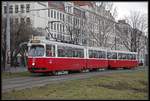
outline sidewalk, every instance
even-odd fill
[[[17,67],[6,67],[4,71],[2,72],[11,72],[12,73],[23,72],[27,71],[27,67],[21,66]]]

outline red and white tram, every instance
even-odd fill
[[[122,68],[127,69],[134,68],[138,66],[137,55],[137,53],[135,52],[130,52],[122,51],[110,50],[108,51],[107,49],[107,54],[108,64],[108,68]]]
[[[63,71],[80,71],[98,69],[117,68],[134,68],[138,66],[137,55],[137,53],[133,52],[116,51],[103,49],[99,48],[89,47],[82,46],[70,44],[65,43],[55,42],[47,40],[31,40],[28,45],[29,46],[28,59],[28,70],[33,73],[45,73]]]

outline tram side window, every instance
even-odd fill
[[[99,58],[106,58],[106,55],[104,51],[99,51]]]
[[[113,54],[112,58],[115,59],[117,59],[117,53],[113,53]]]
[[[122,53],[118,53],[118,59],[122,59]]]
[[[55,46],[53,45],[46,45],[46,56],[51,57],[55,57]]]
[[[78,57],[78,54],[76,49],[74,47],[72,50],[72,57]]]
[[[131,59],[135,60],[136,59],[136,55],[134,54],[132,54],[133,58]]]
[[[73,57],[73,49],[70,47],[66,47],[66,52],[67,50],[66,55],[66,57]]]
[[[130,60],[130,54],[127,54],[127,59]]]
[[[84,56],[84,50],[82,49],[78,49],[78,57],[83,58]]]
[[[72,58],[73,57],[78,57],[83,58],[84,56],[84,50],[83,49],[73,48],[72,52],[73,52]]]
[[[73,50],[72,53],[72,57],[77,57],[77,53],[76,50]]]
[[[96,58],[98,56],[97,51],[93,50],[89,50],[89,58]]]
[[[58,57],[78,57],[83,58],[84,56],[84,50],[82,49],[75,48],[71,47],[67,47],[63,46],[63,47],[58,46]]]
[[[29,56],[43,56],[44,54],[44,46],[42,45],[32,45],[30,48],[29,52]]]
[[[117,53],[112,52],[108,52],[107,54],[107,58],[110,59],[117,59]]]
[[[127,59],[126,53],[125,55],[123,52],[122,57],[122,59]]]
[[[93,50],[89,50],[89,58],[93,58]]]
[[[106,57],[106,53],[103,51],[90,50],[89,51],[89,58],[105,58]]]
[[[65,57],[65,47],[58,46],[58,57]]]
[[[128,59],[131,60],[132,60],[133,56],[132,54],[128,54]]]
[[[122,59],[125,59],[126,58],[124,53],[123,55],[122,53]]]
[[[128,54],[128,59],[131,60],[133,59],[133,54]]]
[[[128,54],[124,53],[122,53],[122,58],[120,59],[129,59]]]
[[[130,54],[122,53],[118,53],[118,59],[130,59],[131,57],[131,55]]]
[[[97,51],[97,58],[102,58],[102,52],[101,51]]]
[[[111,53],[109,52],[107,52],[107,58],[110,59],[111,59]]]
[[[94,50],[93,53],[93,58],[98,58],[98,52]]]
[[[102,52],[101,51],[97,51],[97,55],[96,58],[102,58]]]

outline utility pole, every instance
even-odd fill
[[[116,33],[115,29],[116,31],[115,26],[116,23],[114,23],[114,29],[115,41],[115,51],[116,49],[116,43],[117,45],[116,40]]]
[[[147,37],[145,35],[145,40],[144,53],[144,66],[147,66],[147,60],[148,62],[147,58],[148,60],[147,55],[147,50],[148,52],[147,47]]]
[[[11,58],[10,44],[10,21],[9,8],[9,4],[7,0],[7,20],[6,18],[7,22],[6,33],[6,55],[4,56],[6,56],[5,60],[6,59],[5,63],[6,69],[7,67],[10,68]]]

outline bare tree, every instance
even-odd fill
[[[126,27],[122,28],[119,26],[117,27],[119,28],[117,28],[120,34],[117,35],[121,38],[121,39],[124,46],[130,51],[134,52],[138,52],[138,54],[140,53],[141,49],[143,49],[144,48],[147,41],[146,41],[147,39],[145,35],[144,36],[144,32],[146,32],[147,28],[147,19],[145,15],[144,15],[140,12],[131,11],[130,14],[130,16],[126,17],[125,18],[127,22],[126,25],[128,24],[128,28]]]
[[[113,17],[116,18],[118,13],[117,11],[117,7],[113,5],[115,4],[112,2],[105,2],[101,1],[103,2],[97,2],[97,6],[100,8],[104,8],[105,10],[110,11]]]
[[[52,32],[51,34],[49,28],[48,30],[49,27],[46,28],[48,32],[50,37],[54,39],[56,41],[67,42],[68,43],[75,44],[79,44],[79,40],[81,39],[81,35],[83,30],[83,25],[82,27],[83,23],[83,19],[85,18],[79,17],[79,18],[74,15],[70,14],[69,13],[66,17],[66,21],[65,22],[61,21],[52,21],[50,22],[51,24],[57,22],[55,23],[60,23],[65,26],[64,31],[65,29],[65,33],[67,36],[68,34],[69,40],[61,39],[56,38],[52,36]],[[77,20],[79,21],[76,21]]]
[[[127,22],[131,25],[133,29],[131,35],[133,36],[133,40],[134,40],[132,44],[131,42],[132,51],[139,51],[138,48],[139,50],[141,46],[139,46],[140,42],[141,37],[142,39],[143,34],[145,31],[146,29],[147,31],[147,24],[146,15],[145,17],[142,13],[138,12],[135,12],[131,11],[130,14],[131,15],[125,18],[127,18]]]
[[[20,23],[15,21],[17,20],[15,18],[14,21],[12,17],[10,20],[10,27],[11,27],[10,31],[11,35],[10,33],[11,41],[10,39],[11,45],[10,44],[11,48],[10,46],[11,50],[11,64],[12,66],[15,65],[16,61],[17,54],[20,53],[24,58],[24,54],[25,50],[27,47],[26,48],[22,47],[19,47],[19,45],[23,42],[28,42],[29,38],[34,33],[31,22],[30,21],[28,22],[23,21],[27,18],[25,16]],[[6,44],[5,46],[6,41],[5,37],[6,33],[6,24],[5,26],[6,21],[5,18],[1,18],[3,19],[2,22],[3,23],[2,28],[3,32],[2,33],[2,54],[3,52],[4,53],[6,49]],[[4,54],[3,53],[3,60],[3,62],[5,57]],[[3,63],[5,63],[4,61]]]
[[[118,22],[115,26],[116,31],[115,29],[116,35],[119,39],[118,42],[118,44],[122,44],[123,45],[130,51],[131,51],[131,45],[130,44],[132,40],[131,39],[131,31],[132,29],[130,25],[125,22]]]
[[[95,17],[93,18],[88,18],[92,21],[87,21],[86,24],[88,32],[90,37],[92,37],[92,41],[94,39],[97,45],[97,46],[104,47],[111,47],[108,43],[110,35],[114,35],[115,37],[114,32],[114,25],[115,21],[113,16],[111,12],[109,11],[112,10],[113,6],[113,3],[105,3],[103,1],[97,9],[101,12],[94,13],[96,12],[90,12],[90,11],[88,12],[94,15],[90,15]],[[117,13],[116,9],[115,8],[114,15],[115,17]],[[107,5],[107,9],[106,11],[106,7]],[[88,17],[90,17],[89,15]],[[102,9],[104,10],[101,10]]]
[[[68,22],[64,25],[66,26],[66,31],[70,38],[69,44],[70,43],[75,44],[79,44],[77,40],[79,40],[81,28],[79,26],[79,22],[77,25],[76,20],[77,20],[75,15],[68,14],[66,18],[66,22]]]

